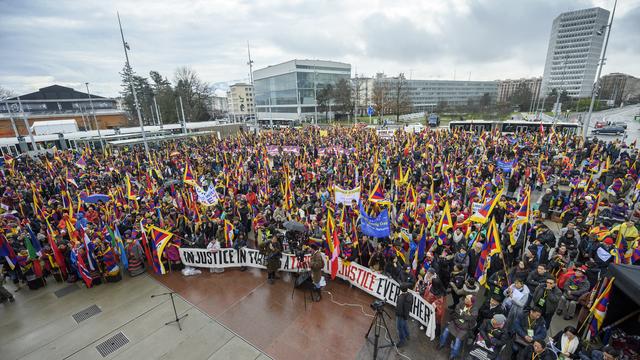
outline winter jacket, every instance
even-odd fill
[[[404,292],[399,295],[396,306],[396,316],[408,321],[411,308],[413,304],[413,295],[408,292]]]
[[[546,289],[546,283],[541,283],[535,290],[533,294],[530,306],[537,306],[544,309],[544,314],[548,316],[554,313],[557,308],[559,302],[562,295],[562,292],[556,287],[550,290]]]

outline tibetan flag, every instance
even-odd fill
[[[380,181],[378,181],[378,182],[375,186],[370,194],[369,199],[369,201],[376,203],[389,203],[389,202],[386,198],[383,190],[380,185]]]
[[[640,240],[636,240],[636,243],[631,254],[630,260],[630,264],[636,264],[639,260],[640,262]]]
[[[12,247],[8,242],[4,234],[0,234],[0,256],[4,257],[7,263],[11,269],[14,269],[17,262],[17,257]]]
[[[233,245],[234,235],[235,226],[230,221],[226,220],[224,222],[224,231],[225,247],[230,247]]]
[[[427,195],[426,204],[426,211],[429,211],[434,208],[435,204],[434,187],[434,183],[435,182],[431,181],[430,190],[429,194]]]
[[[92,258],[90,255],[90,245],[91,241],[87,234],[86,233],[84,228],[80,227],[79,232],[80,232],[80,236],[83,240],[85,245],[86,253],[89,266],[90,269],[94,271],[95,267],[93,263]]]
[[[112,248],[118,252],[120,258],[124,268],[128,268],[128,260],[126,256],[126,252],[122,238],[122,237],[117,226],[114,226],[114,231],[112,231],[110,227],[107,227],[112,240]]]
[[[334,250],[333,245],[334,247],[333,238],[333,233],[335,229],[335,226],[333,216],[333,212],[329,209],[328,208],[327,215],[327,220],[325,228],[325,239],[327,246],[329,250],[329,255],[332,254]]]
[[[523,198],[515,215],[516,215],[512,226],[515,227],[520,224],[529,223],[530,205],[530,189],[527,190]]]
[[[502,195],[503,190],[502,188],[495,196],[491,198],[487,199],[480,209],[469,217],[469,221],[485,224],[488,220],[492,211]]]
[[[478,263],[476,268],[475,277],[481,285],[485,285],[487,281],[486,272],[490,266],[490,260],[491,256],[502,251],[500,241],[498,230],[494,220],[492,219],[487,232],[487,240],[483,247],[479,258]]]
[[[446,238],[448,230],[453,227],[453,224],[450,211],[450,206],[448,202],[447,202],[443,211],[437,230],[437,235],[439,239],[440,244],[442,244]]]
[[[173,234],[167,231],[154,226],[151,226],[149,229],[151,236],[151,246],[155,253],[151,255],[154,256],[154,264],[157,260],[158,263],[153,265],[159,268],[161,274],[165,274],[166,271],[162,262],[162,255],[165,248],[173,236]]]
[[[66,277],[67,272],[65,260],[63,256],[53,238],[53,230],[47,221],[48,228],[47,235],[48,241],[54,255],[54,258],[63,276]]]
[[[189,162],[187,162],[185,166],[183,177],[183,182],[187,184],[194,185],[198,184],[195,176],[190,166]]]
[[[86,168],[87,164],[84,158],[84,156],[81,156],[75,164],[75,165],[83,170]]]
[[[153,258],[151,254],[149,241],[143,224],[141,220],[140,224],[141,232],[142,243],[145,251],[145,255],[147,259],[149,266],[154,267],[155,267],[155,262],[154,264]],[[159,269],[155,270],[159,272]]]
[[[85,283],[88,288],[92,288],[92,278],[84,260],[84,257],[76,255],[77,261],[77,266],[78,272],[80,276]],[[74,252],[76,251],[74,248]]]
[[[133,190],[131,180],[129,176],[128,175],[125,177],[126,187],[126,195],[127,199],[132,200],[137,200],[137,197]]]
[[[604,321],[606,314],[610,298],[611,288],[615,278],[614,276],[607,284],[603,291],[598,297],[591,308],[589,312],[593,315],[589,326],[590,334],[593,338],[596,336]]]
[[[73,177],[74,176],[71,176],[68,169],[66,169],[66,181],[71,184],[78,188],[78,185]]]
[[[333,226],[332,236],[331,234],[332,247],[330,265],[331,277],[332,281],[337,276],[339,264],[340,247],[340,243],[335,226]]]
[[[543,184],[546,184],[547,181],[546,178],[544,171],[542,169],[541,165],[542,161],[542,157],[540,157],[537,167],[537,173],[539,181]]]

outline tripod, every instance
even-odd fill
[[[151,298],[153,298],[159,296],[164,296],[169,295],[171,299],[172,304],[175,317],[175,320],[170,321],[164,324],[168,325],[174,322],[176,322],[178,325],[180,331],[182,330],[181,327],[180,320],[181,320],[189,315],[185,314],[179,317],[178,316],[174,300],[173,294],[175,294],[175,292],[169,292],[160,294],[152,295],[151,294]]]
[[[396,346],[386,322],[384,315],[390,318],[383,308],[378,308],[376,311],[375,315],[367,332],[365,338],[374,345],[373,356],[374,360],[377,358],[378,350],[379,349]],[[378,344],[381,331],[380,328],[383,327],[389,335],[390,344],[379,346]],[[374,328],[374,338],[373,342],[369,339],[369,335],[372,328]]]
[[[293,299],[295,293],[296,287],[301,287],[303,292],[305,312],[307,308],[307,293],[308,291],[313,302],[313,290],[308,288],[310,286],[315,287],[311,280],[311,285],[307,284],[310,280],[311,276],[311,272],[310,271],[303,262],[299,261],[298,260],[296,269],[298,270],[298,274],[293,280],[292,285],[293,285],[292,289],[291,298]]]

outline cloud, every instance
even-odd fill
[[[611,0],[436,0],[414,1],[356,0],[189,0],[174,2],[169,0],[59,1],[34,0],[13,2],[0,13],[0,48],[3,54],[3,65],[0,69],[0,85],[19,93],[29,92],[52,83],[69,84],[91,83],[92,91],[104,96],[115,96],[119,93],[124,57],[116,15],[120,11],[127,42],[131,45],[130,59],[137,73],[145,76],[153,69],[170,79],[178,66],[192,66],[206,82],[223,84],[248,79],[247,40],[251,45],[254,69],[295,58],[315,58],[349,62],[361,73],[371,75],[381,71],[391,74],[404,72],[416,78],[452,78],[454,71],[458,78],[467,78],[491,80],[512,77],[538,76],[542,75],[552,19],[562,12],[593,6],[612,7]],[[620,3],[613,28],[605,73],[617,71],[640,75],[640,48],[635,45],[640,34],[640,0],[627,0]]]

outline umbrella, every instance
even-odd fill
[[[93,194],[82,198],[82,202],[89,203],[97,203],[100,201],[104,202],[108,202],[111,198],[107,195],[103,194]]]
[[[301,223],[296,221],[287,221],[283,223],[283,225],[287,230],[294,231],[304,232],[306,230],[305,226]]]

